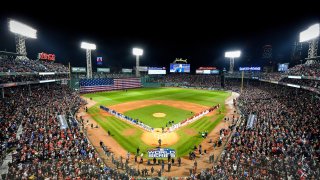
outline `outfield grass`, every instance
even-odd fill
[[[190,117],[194,115],[192,112],[176,108],[170,106],[162,105],[153,105],[149,106],[125,112],[124,114],[135,119],[137,119],[147,125],[154,128],[159,128],[166,127],[166,124],[169,128],[169,121],[174,121],[174,123],[177,123]],[[167,115],[164,117],[154,117],[153,114],[156,113],[163,113]]]
[[[208,106],[212,106],[217,104],[221,104],[221,108],[222,114],[218,114],[203,118],[176,131],[180,138],[180,140],[174,145],[169,147],[177,150],[177,156],[182,156],[188,154],[192,149],[194,145],[198,145],[203,140],[199,134],[193,136],[186,133],[184,129],[192,129],[197,132],[208,130],[210,132],[223,118],[226,111],[224,104],[225,99],[230,95],[230,93],[222,91],[197,90],[193,89],[169,88],[142,88],[138,89],[128,90],[128,92],[120,91],[106,92],[83,95],[86,97],[90,97],[98,103],[89,109],[89,112],[93,117],[106,131],[109,130],[115,140],[117,140],[122,147],[130,152],[135,153],[138,146],[145,155],[147,150],[153,148],[143,143],[140,137],[144,131],[114,117],[105,117],[99,114],[99,106],[101,105],[108,106],[130,101],[144,100],[151,99],[173,100],[186,101]],[[126,129],[135,128],[135,134],[124,136],[122,133],[126,130]],[[217,119],[214,121],[211,119]]]

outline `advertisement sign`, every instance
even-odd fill
[[[84,72],[85,73],[86,72],[86,68],[84,67],[72,67],[71,70],[73,72],[79,73],[83,73]]]
[[[97,65],[102,65],[102,61],[103,61],[102,57],[97,57]]]
[[[142,72],[147,72],[148,71],[148,67],[146,66],[139,66],[139,71]]]
[[[110,73],[110,68],[97,68],[97,72],[101,72]]]
[[[122,73],[132,73],[133,70],[131,69],[122,68]]]
[[[203,70],[197,69],[196,72],[196,74],[219,74],[220,71],[216,69],[217,70],[209,70],[207,69]]]
[[[261,69],[261,67],[239,67],[239,71],[260,71]]]
[[[219,74],[220,72],[220,71],[216,69],[217,70],[212,70],[211,69],[210,74]]]
[[[55,61],[55,54],[49,54],[42,52],[40,53],[38,53],[38,59],[43,60]]]
[[[174,149],[164,148],[158,148],[154,149],[148,150],[148,158],[167,158],[169,154],[170,154],[172,158],[175,158],[176,156],[176,151]]]
[[[164,67],[149,67],[148,70],[148,74],[166,74],[166,68]]]
[[[171,63],[170,66],[170,72],[175,73],[190,73],[190,64],[175,64]]]
[[[198,70],[216,70],[218,68],[214,67],[199,67]]]
[[[289,63],[285,63],[283,64],[278,64],[278,71],[281,72],[287,71],[289,66]]]

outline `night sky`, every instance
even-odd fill
[[[53,3],[45,1],[42,7],[23,4],[17,8],[10,6],[1,10],[0,15],[0,50],[15,51],[14,36],[8,29],[8,17],[25,23],[38,30],[38,39],[27,39],[27,47],[28,57],[35,59],[38,52],[56,53],[56,61],[65,64],[70,62],[72,66],[85,66],[85,50],[79,48],[81,41],[94,42],[97,46],[97,50],[93,52],[93,66],[97,56],[103,56],[104,67],[132,68],[135,64],[135,58],[132,54],[132,47],[139,47],[144,49],[144,53],[141,59],[140,65],[153,66],[168,66],[176,58],[188,59],[192,70],[200,66],[215,66],[219,68],[228,67],[228,62],[224,55],[225,50],[242,49],[242,57],[236,60],[236,66],[248,66],[267,65],[269,60],[262,59],[262,46],[268,44],[273,46],[273,54],[272,63],[289,62],[293,44],[298,38],[299,32],[311,25],[318,22],[320,18],[319,11],[315,5],[308,10],[300,10],[305,7],[300,4],[293,5],[294,8],[282,7],[274,3],[267,1],[248,6],[241,4],[228,7],[231,3],[223,5],[217,4],[213,1],[207,4],[164,4],[154,1],[142,6],[127,4],[124,0],[117,5],[113,4],[106,5],[89,1],[90,5],[76,2],[78,7],[68,7],[61,2],[53,1]],[[307,43],[303,47],[303,57],[307,56]]]

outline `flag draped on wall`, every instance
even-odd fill
[[[141,79],[139,78],[126,78],[122,79],[116,78],[117,79],[109,78],[104,78],[100,79],[84,79],[80,80],[80,92],[83,93],[92,92],[103,91],[118,90],[123,89],[136,88],[141,87]]]

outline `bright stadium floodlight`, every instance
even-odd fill
[[[229,51],[225,52],[225,56],[226,58],[230,58],[230,60],[229,73],[233,73],[234,65],[234,58],[236,58],[240,57],[241,53],[241,51],[239,50],[235,51]]]
[[[14,20],[10,20],[9,23],[9,28],[11,32],[18,34],[25,37],[36,39],[37,37],[37,30],[36,30],[31,27],[19,22]]]
[[[82,42],[81,44],[81,48],[84,49],[86,49],[86,53],[87,69],[87,78],[92,78],[92,69],[91,54],[91,50],[95,50],[96,49],[96,45],[94,44],[89,43],[85,42]]]
[[[227,51],[229,52],[225,52],[225,57],[230,58],[235,58],[240,57],[241,53],[241,51]]]
[[[311,26],[307,29],[304,31],[300,32],[299,41],[300,42],[304,42],[309,41],[318,37],[319,37],[320,32],[319,29],[320,29],[319,27],[319,23],[317,24],[315,24]]]
[[[136,56],[136,77],[140,77],[139,66],[139,56],[143,55],[143,49],[135,48],[133,48],[132,52],[134,53],[132,54]]]
[[[143,50],[138,48],[133,48],[133,55],[137,55],[138,56],[143,55]]]
[[[37,30],[33,29],[33,28],[22,23],[14,20],[10,20],[9,23],[9,30],[15,34],[16,47],[16,51],[18,55],[16,58],[18,60],[28,60],[27,55],[25,41],[27,38],[31,38],[36,39],[37,37]]]
[[[96,49],[96,45],[94,44],[89,43],[85,42],[82,42],[81,44],[81,48],[86,49],[95,50]]]
[[[309,42],[308,57],[306,63],[307,64],[311,64],[315,63],[316,59],[318,58],[317,55],[318,43],[318,39],[320,32],[320,27],[319,23],[318,23],[311,26],[307,29],[306,30],[301,32],[299,36],[299,39],[300,43],[303,42]]]

